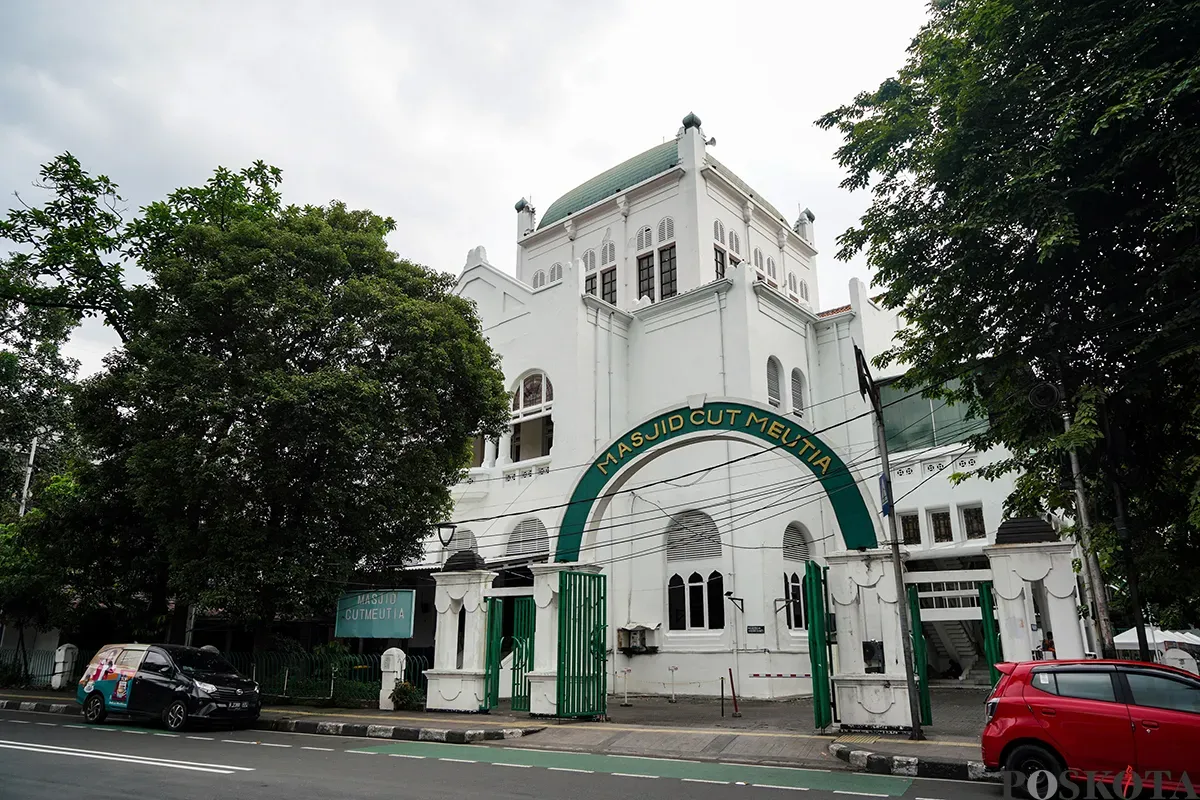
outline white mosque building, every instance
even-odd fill
[[[516,260],[491,262],[482,247],[470,252],[456,291],[476,302],[486,335],[500,356],[512,399],[511,427],[498,441],[477,441],[468,477],[454,490],[454,535],[446,547],[432,534],[416,573],[436,572],[455,551],[474,550],[495,573],[497,595],[531,585],[529,564],[559,560],[594,563],[606,574],[610,689],[715,696],[732,669],[740,696],[776,698],[808,694],[811,684],[802,676],[809,672],[808,611],[801,588],[806,565],[852,546],[837,495],[856,484],[881,540],[880,463],[870,405],[860,396],[853,346],[871,358],[888,348],[902,320],[876,304],[861,280],[849,281],[849,305],[822,307],[812,211],[790,220],[714,155],[698,118],[689,113],[675,136],[584,182],[538,213],[525,199],[516,204]],[[963,442],[981,422],[966,419],[961,408],[883,386],[897,524],[907,555],[904,581],[917,586],[932,675],[956,661],[967,677],[985,675],[977,583],[992,578],[984,548],[993,544],[1013,479],[950,481],[948,477],[1006,457],[1004,452],[974,452]],[[414,647],[431,646],[435,618],[432,584],[420,588]],[[583,481],[605,482],[585,529],[568,518]],[[894,645],[865,606],[857,637]],[[1027,593],[1030,649],[1040,644],[1037,591]],[[761,441],[722,432],[748,424]],[[904,371],[899,365],[874,377],[884,384]]]

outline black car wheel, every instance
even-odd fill
[[[107,710],[102,696],[98,691],[88,696],[84,703],[83,712],[84,721],[91,724],[100,724],[107,718]]]
[[[175,700],[163,711],[163,721],[167,728],[172,731],[178,731],[183,729],[187,723],[188,717],[188,711],[186,703],[181,700]]]
[[[1061,788],[1061,779],[1064,769],[1056,755],[1048,749],[1036,744],[1023,744],[1013,749],[1005,763],[1005,769],[1014,774],[1014,788],[1022,794],[1038,797],[1046,797],[1057,788]],[[1033,791],[1029,792],[1028,779],[1038,773]]]

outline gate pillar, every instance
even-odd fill
[[[827,554],[828,586],[835,616],[838,647],[838,672],[833,678],[837,709],[843,729],[911,729],[911,719],[899,615],[905,611],[906,598],[897,595],[895,572],[890,549],[880,548]],[[870,641],[872,661],[868,663],[863,645]],[[901,558],[908,559],[907,551],[901,548]],[[881,646],[883,658],[875,660]]]
[[[991,565],[1003,655],[1006,661],[1024,661],[1033,657],[1033,650],[1042,643],[1043,631],[1034,632],[1028,609],[1033,605],[1027,601],[1032,590],[1030,584],[1040,581],[1045,590],[1046,609],[1045,614],[1054,638],[1056,657],[1064,659],[1082,659],[1085,655],[1083,636],[1079,621],[1076,575],[1072,563],[1076,544],[1070,541],[1054,541],[1002,543],[998,534],[998,544],[983,549]]]
[[[597,573],[601,571],[601,565],[564,562],[529,565],[534,578],[533,597],[535,608],[534,641],[534,658],[533,669],[526,674],[530,688],[529,711],[532,716],[553,716],[557,714],[557,692],[559,643],[560,573],[566,571]]]
[[[432,574],[436,584],[434,603],[437,617],[433,668],[425,672],[428,681],[426,703],[426,709],[478,712],[486,696],[486,667],[487,621],[485,592],[498,574],[487,570],[465,570]],[[459,631],[460,623],[463,627],[461,667],[458,658],[460,650]]]

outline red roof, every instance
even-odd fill
[[[846,305],[824,311],[818,313],[818,317],[827,317],[850,311],[853,307],[850,305]]]

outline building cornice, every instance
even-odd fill
[[[566,229],[568,223],[578,229],[583,219],[610,206],[615,210],[621,209],[618,199],[623,197],[628,201],[634,201],[640,195],[669,184],[674,179],[676,183],[687,171],[679,164],[665,171],[657,174],[620,192],[581,209],[547,227],[538,229],[518,239],[518,244],[522,246],[538,243],[546,239],[550,239]]]
[[[658,301],[653,304],[633,310],[633,317],[645,321],[653,320],[661,316],[673,313],[693,305],[710,303],[714,293],[723,294],[729,291],[734,284],[731,278],[722,278],[667,299]]]
[[[792,242],[806,255],[813,257],[818,255],[814,245],[801,237],[783,220],[773,216],[755,195],[749,194],[732,182],[719,170],[707,163],[699,172],[706,179],[716,178],[731,194],[750,204],[759,214],[762,219],[767,220],[779,227],[778,233],[785,233],[788,241]]]
[[[612,317],[615,326],[624,332],[628,330],[634,318],[631,314],[590,294],[584,293],[581,298],[585,307],[593,310],[597,313],[598,317],[608,315]]]
[[[771,287],[763,281],[755,280],[752,283],[753,290],[760,302],[765,302],[782,311],[808,324],[814,324],[819,321],[818,316],[810,309],[791,300],[777,290]]]

